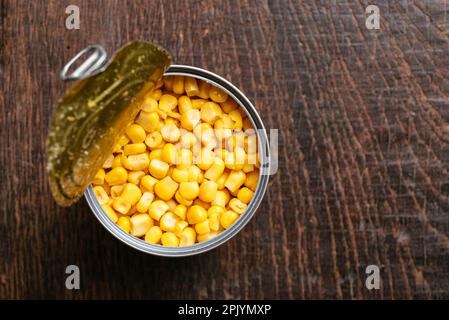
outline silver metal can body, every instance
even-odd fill
[[[84,194],[89,206],[103,226],[117,238],[128,245],[143,252],[159,256],[174,257],[181,257],[193,255],[205,252],[217,247],[229,240],[239,232],[250,220],[259,206],[267,189],[268,185],[270,168],[270,157],[268,140],[265,128],[260,117],[255,108],[244,94],[232,84],[228,81],[213,73],[199,68],[182,65],[172,65],[164,74],[164,76],[172,76],[176,75],[192,77],[203,80],[223,90],[239,104],[242,109],[246,112],[254,127],[258,136],[260,169],[259,174],[259,181],[254,195],[245,212],[232,226],[215,237],[202,243],[197,243],[191,246],[181,247],[166,247],[159,245],[154,245],[146,242],[125,232],[112,221],[109,218],[102,209],[94,194],[92,186],[90,186]]]

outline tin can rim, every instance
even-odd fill
[[[94,213],[96,217],[105,228],[118,239],[133,248],[143,252],[158,256],[171,257],[182,257],[194,255],[209,251],[223,244],[240,232],[251,219],[259,206],[263,198],[268,187],[270,159],[268,139],[265,128],[261,119],[255,108],[246,96],[236,87],[232,83],[212,72],[196,67],[185,65],[171,65],[164,74],[164,76],[180,75],[184,76],[188,76],[203,80],[216,86],[223,90],[236,101],[239,105],[247,114],[257,132],[259,147],[259,158],[260,163],[259,180],[253,198],[245,212],[232,226],[213,238],[204,242],[184,247],[167,247],[151,244],[129,234],[125,232],[110,219],[103,210],[96,198],[91,185],[89,186],[84,195],[90,208]]]

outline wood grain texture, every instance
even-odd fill
[[[2,0],[0,6],[0,107],[1,156],[0,229],[0,298],[71,298],[75,299],[208,298],[372,299],[449,298],[449,153],[448,6],[445,1],[374,1],[381,11],[381,30],[366,30],[365,23],[367,1],[250,1],[90,1],[86,0],[42,1],[20,1]],[[69,209],[58,207],[52,199],[45,174],[44,145],[51,111],[56,100],[67,86],[58,79],[59,70],[76,52],[90,44],[101,43],[109,53],[132,39],[152,40],[167,48],[172,54],[176,63],[198,66],[220,74],[241,88],[254,103],[268,128],[279,128],[279,171],[271,180],[269,191],[255,217],[239,235],[221,247],[203,255],[180,259],[160,258],[139,253],[116,240],[96,220],[84,200]],[[77,264],[81,271],[81,291],[65,290],[65,266]],[[365,288],[365,267],[371,263],[381,267],[381,289],[370,291]],[[65,9],[68,4],[77,4],[81,11],[81,30],[64,29]]]

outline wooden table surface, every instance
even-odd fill
[[[0,5],[0,107],[0,182],[0,298],[72,298],[76,299],[147,298],[204,299],[208,298],[369,299],[449,298],[449,51],[449,6],[443,1],[255,1],[193,1],[188,0],[158,1],[21,1],[1,0]],[[170,50],[176,63],[201,67],[220,74],[241,88],[254,103],[267,127],[279,129],[279,170],[271,179],[269,191],[256,215],[240,234],[218,249],[195,257],[172,259],[145,255],[119,242],[101,226],[83,200],[69,208],[58,207],[51,196],[45,172],[44,145],[50,116],[55,102],[68,86],[57,78],[61,68],[76,52],[90,44],[102,44],[110,53],[133,38],[153,41]],[[70,291],[65,288],[65,267],[71,263],[80,267],[82,289]],[[367,4],[377,4],[381,10],[380,30],[368,30],[365,26]],[[71,3],[80,7],[80,30],[65,29],[65,9]],[[368,290],[365,285],[367,265],[379,265],[381,278],[380,290]]]

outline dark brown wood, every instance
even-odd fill
[[[0,298],[193,298],[293,298],[297,299],[320,298],[374,299],[449,298],[449,92],[448,67],[449,6],[443,1],[374,1],[381,9],[381,30],[366,30],[365,23],[367,1],[183,1],[18,1],[2,0],[0,32],[0,128],[1,136],[0,294]],[[198,66],[220,74],[240,87],[256,105],[267,127],[279,129],[279,170],[272,179],[269,191],[255,217],[239,235],[216,250],[199,256],[179,259],[160,258],[140,253],[119,242],[99,224],[83,200],[70,208],[59,208],[51,197],[45,171],[44,144],[53,104],[67,86],[57,78],[61,67],[79,50],[90,44],[101,43],[110,53],[132,39],[152,40],[167,48],[172,54],[176,63]],[[81,271],[81,291],[65,290],[65,266],[77,264]],[[81,9],[81,30],[65,30],[65,7],[76,3]],[[365,289],[365,267],[371,263],[381,267],[381,290]]]

